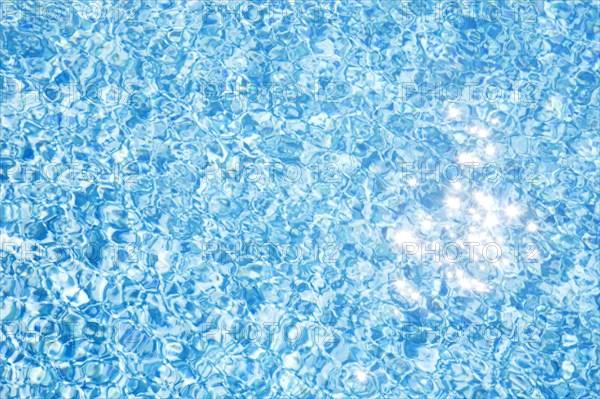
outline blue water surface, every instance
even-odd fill
[[[600,2],[580,0],[319,0],[125,0],[1,0],[0,5],[0,399],[83,398],[335,398],[409,399],[416,398],[600,398],[600,269],[599,264],[600,186]]]

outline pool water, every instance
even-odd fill
[[[600,398],[600,265],[599,261],[600,189],[600,5],[599,1],[369,0],[320,1],[186,0],[1,0],[0,12],[0,398],[336,398],[410,399],[415,398]]]

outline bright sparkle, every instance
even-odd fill
[[[489,129],[485,127],[481,126],[474,126],[469,129],[469,133],[477,136],[481,138],[484,138],[489,137],[490,133]]]
[[[518,217],[521,213],[521,212],[520,208],[517,205],[511,204],[507,206],[506,207],[504,210],[505,215],[510,218],[514,218]]]
[[[432,220],[428,219],[424,219],[421,223],[421,227],[425,230],[430,230],[433,225],[433,224]]]
[[[462,113],[460,109],[456,107],[453,106],[449,108],[448,111],[447,115],[449,119],[451,119],[455,120],[462,116]]]
[[[526,230],[529,232],[536,232],[538,230],[538,226],[534,222],[530,222],[526,227]]]
[[[416,187],[418,184],[418,182],[416,178],[415,177],[411,177],[407,182],[410,187]]]
[[[494,203],[494,201],[492,197],[482,192],[477,192],[475,195],[475,199],[478,204],[483,208],[488,210],[492,208]]]
[[[462,164],[466,164],[471,163],[475,164],[480,163],[480,159],[475,155],[471,153],[462,153],[458,155],[458,162]]]
[[[404,280],[398,280],[394,282],[394,286],[397,292],[403,296],[416,302],[420,301],[422,297],[420,293],[416,289],[412,287]]]
[[[496,155],[496,149],[493,144],[488,144],[485,149],[486,156],[487,155],[491,157],[495,155]]]
[[[394,243],[400,246],[407,243],[415,243],[416,239],[413,233],[409,231],[405,230],[398,230],[394,235],[393,239]]]
[[[489,228],[497,226],[499,222],[498,218],[494,215],[488,215],[485,220],[484,223],[485,227]]]
[[[361,370],[358,370],[354,373],[356,378],[360,383],[364,383],[367,381],[368,377],[367,373]]]
[[[446,197],[445,204],[446,206],[451,209],[459,209],[461,205],[460,199],[456,197],[448,197],[447,199]]]
[[[464,271],[460,270],[456,270],[455,274],[449,273],[448,277],[452,279],[455,278],[457,282],[461,288],[468,291],[485,292],[490,290],[489,286],[472,277],[465,275]]]

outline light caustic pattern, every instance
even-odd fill
[[[1,0],[0,15],[0,398],[560,398],[600,398],[599,178],[600,15],[597,1],[307,1],[75,1]]]

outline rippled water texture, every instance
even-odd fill
[[[600,398],[599,163],[600,2],[596,1],[487,1],[345,0],[341,1],[55,0],[0,0],[0,140],[0,398],[211,398],[402,399],[425,398]]]

